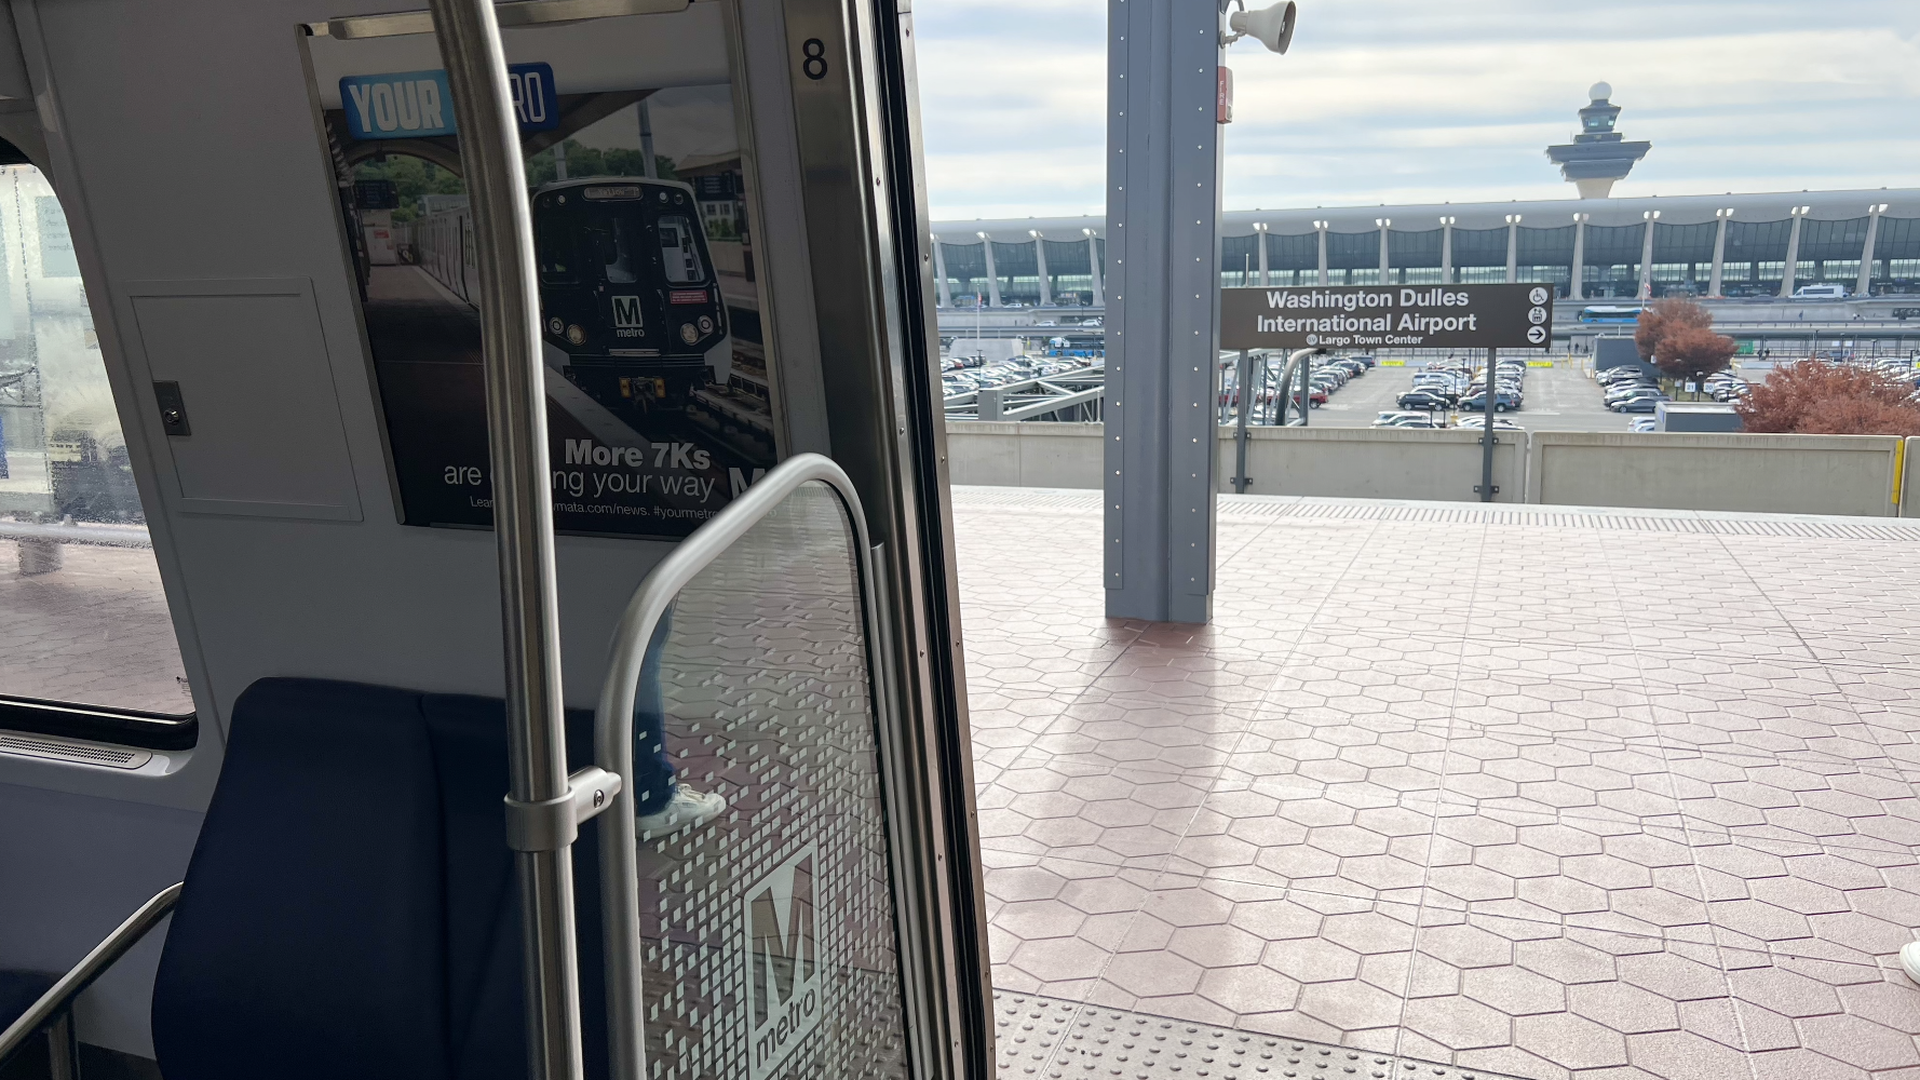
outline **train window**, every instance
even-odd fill
[[[693,223],[684,215],[660,215],[656,225],[665,276],[670,284],[705,284],[706,275],[697,244]]]
[[[622,216],[610,219],[611,229],[596,230],[593,234],[602,242],[604,250],[605,278],[609,283],[631,283],[638,280],[633,254],[635,248],[634,223],[630,217]]]
[[[117,719],[97,709],[179,718],[193,708],[121,427],[65,216],[47,179],[32,165],[0,165],[0,726],[102,738],[100,723]],[[67,716],[80,724],[78,731],[34,722],[35,713],[45,722]],[[92,710],[62,709],[46,702],[94,706]],[[140,717],[121,715],[136,728]]]
[[[573,233],[558,219],[549,219],[538,222],[536,241],[541,276],[544,281],[556,284],[573,283],[576,279]]]

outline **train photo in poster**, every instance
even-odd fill
[[[726,309],[690,184],[635,177],[597,177],[546,184],[532,195],[543,340],[567,357],[561,373],[609,409],[646,412],[658,406],[683,408],[712,381],[709,353],[728,336]],[[463,204],[428,214],[407,228],[411,259],[451,292],[472,304],[478,285],[472,252],[471,210]]]

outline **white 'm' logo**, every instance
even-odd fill
[[[614,325],[618,328],[638,328],[643,326],[641,308],[638,296],[613,296],[611,299]]]
[[[825,959],[817,922],[818,873],[820,864],[816,845],[807,845],[746,891],[742,901],[746,970],[744,998],[748,1008],[750,1080],[763,1080],[785,1061],[822,1020]]]

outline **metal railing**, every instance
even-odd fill
[[[120,924],[0,1034],[0,1065],[4,1063],[35,1032],[46,1030],[49,1040],[50,1064],[49,1073],[53,1080],[76,1080],[79,1074],[71,1012],[73,1001],[172,911],[184,887],[178,882],[160,891]]]
[[[1235,470],[1232,480],[1234,492],[1243,494],[1252,481],[1247,472],[1249,422],[1254,411],[1265,404],[1271,359],[1268,355],[1261,357],[1261,383],[1257,393],[1253,388],[1253,359],[1250,351],[1242,349],[1237,360],[1235,394]],[[1277,414],[1269,423],[1287,427],[1289,403],[1297,402],[1299,426],[1307,426],[1311,400],[1310,365],[1306,362],[1310,356],[1325,353],[1324,349],[1300,349],[1292,353],[1279,379],[1274,384],[1273,397],[1277,405]]]
[[[787,460],[758,481],[678,545],[639,585],[624,611],[613,640],[607,672],[595,714],[595,758],[602,769],[622,777],[634,776],[634,708],[644,655],[658,625],[680,592],[805,483],[823,482],[839,497],[854,537],[854,561],[860,580],[861,615],[870,643],[877,640],[873,617],[877,579],[860,502],[851,480],[839,466],[822,455],[802,453]],[[630,785],[615,793],[602,826],[600,851],[608,1014],[612,1057],[609,1073],[614,1080],[642,1080],[646,1077],[642,999],[642,957],[640,939],[638,840],[634,794]]]
[[[942,402],[948,420],[1020,421],[1064,414],[1083,420],[1099,420],[1105,392],[1105,373],[1103,367],[1092,367],[1050,376],[1038,376],[944,396]]]

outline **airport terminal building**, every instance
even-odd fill
[[[1229,211],[1221,215],[1220,276],[1222,286],[1552,282],[1562,298],[1578,300],[1672,295],[1785,296],[1808,284],[1838,284],[1859,296],[1920,294],[1920,188],[1858,190]],[[933,228],[939,303],[943,308],[1104,307],[1106,222],[1100,217],[935,222]]]

